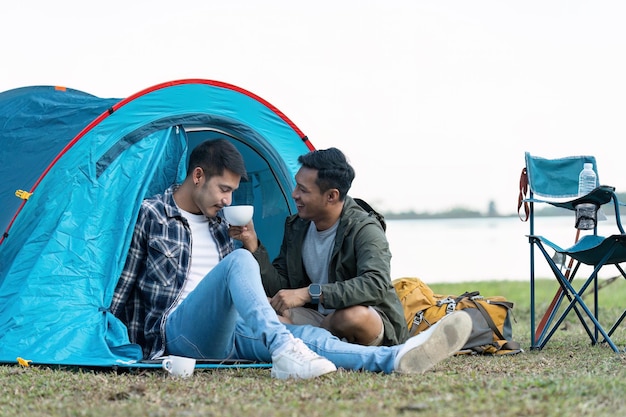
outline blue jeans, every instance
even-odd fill
[[[244,359],[271,363],[272,352],[290,340],[290,333],[299,338],[313,351],[333,362],[336,366],[346,369],[390,373],[393,369],[394,360],[399,346],[385,347],[364,346],[343,342],[324,329],[306,325],[285,325],[281,323],[267,299],[262,286],[258,263],[246,249],[237,249],[222,260],[198,285],[166,320],[166,351],[171,354],[202,359]]]

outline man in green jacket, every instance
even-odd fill
[[[344,154],[335,147],[324,150],[316,150],[299,157],[298,162],[303,164],[296,175],[296,186],[292,194],[298,213],[286,219],[283,240],[279,254],[272,263],[265,248],[258,239],[252,224],[241,227],[231,227],[230,236],[242,241],[244,247],[252,253],[259,263],[264,287],[271,304],[285,323],[298,324],[310,324],[325,328],[338,337],[350,342],[365,345],[393,345],[402,343],[409,337],[402,306],[390,278],[390,250],[383,228],[376,218],[367,214],[347,193],[356,174]]]

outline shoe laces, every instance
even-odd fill
[[[301,339],[295,339],[292,346],[288,348],[290,352],[294,357],[303,361],[310,361],[319,357],[318,355],[307,347]]]

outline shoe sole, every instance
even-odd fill
[[[271,377],[277,379],[309,379],[321,377],[337,371],[337,368],[333,366],[334,367],[329,367],[321,373],[304,378],[287,372],[276,372],[273,368],[271,371]]]
[[[436,323],[431,329],[432,333],[429,338],[420,345],[405,353],[397,366],[396,372],[403,373],[423,373],[433,368],[436,364],[458,352],[466,343],[470,335],[472,328],[472,321],[470,317],[466,312],[458,311],[445,316]]]

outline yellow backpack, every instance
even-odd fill
[[[459,353],[484,354],[512,354],[522,352],[520,344],[512,340],[511,314],[514,304],[501,296],[489,297],[482,297],[478,291],[464,293],[460,296],[435,294],[421,279],[412,277],[394,279],[393,284],[403,306],[405,318],[410,331],[411,337],[427,329],[447,314],[453,311],[462,309],[469,314],[472,319],[472,332],[467,342]]]

